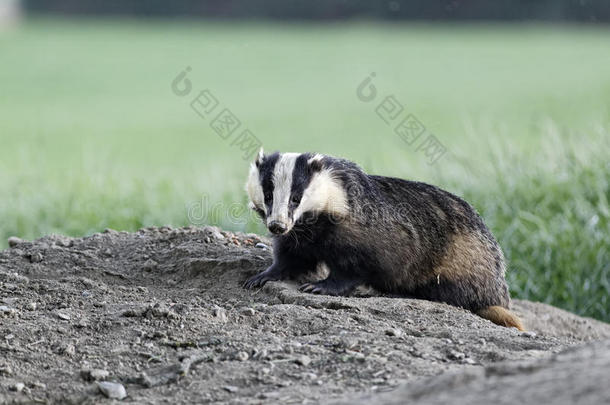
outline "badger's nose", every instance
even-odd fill
[[[271,221],[269,225],[268,224],[268,229],[274,234],[280,234],[284,233],[287,229],[287,227],[284,223],[277,221]]]

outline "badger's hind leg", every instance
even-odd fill
[[[306,283],[299,287],[300,291],[316,294],[339,296],[346,296],[353,292],[355,288],[362,284],[359,280],[354,279],[338,278],[332,276],[332,275],[325,279],[317,282]]]
[[[525,330],[520,318],[507,309],[510,303],[507,286],[504,280],[498,278],[494,279],[482,277],[449,278],[438,276],[432,281],[414,290],[411,295],[417,298],[442,302],[467,309],[482,317],[498,325],[508,327],[514,327],[520,330]]]
[[[426,282],[418,287],[413,292],[416,297],[445,303],[467,309],[486,319],[501,326],[513,327],[523,331],[523,325],[517,316],[508,310],[510,299],[508,287],[504,276],[505,272],[505,266],[502,252],[492,236],[483,232],[472,232],[453,235],[444,257],[428,276]]]

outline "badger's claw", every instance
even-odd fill
[[[299,290],[307,293],[327,295],[338,296],[348,296],[360,282],[353,280],[346,280],[326,279],[311,283],[306,283],[300,286]]]
[[[243,284],[243,288],[250,289],[258,287],[262,287],[269,281],[276,281],[280,279],[278,275],[266,270],[254,276],[249,279]]]
[[[303,292],[314,292],[312,291],[316,288],[314,284],[312,283],[305,283],[299,287],[299,290]]]

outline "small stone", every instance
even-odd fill
[[[26,309],[30,311],[35,311],[37,308],[37,303],[35,302],[31,302],[27,304]]]
[[[15,236],[12,236],[8,238],[8,243],[9,247],[13,248],[16,247],[24,242],[22,239]]]
[[[296,364],[298,364],[306,367],[310,365],[312,361],[310,357],[306,355],[301,355],[294,360]]]
[[[14,291],[18,289],[18,286],[16,284],[10,283],[5,283],[4,286],[5,289],[9,291]]]
[[[265,349],[254,349],[253,353],[251,357],[255,360],[260,360],[265,359],[268,355],[268,351]]]
[[[71,356],[75,355],[75,346],[71,344],[69,344],[63,349],[63,353],[69,356]]]
[[[170,313],[171,312],[169,307],[163,303],[156,303],[152,308],[150,312],[153,316],[158,318],[169,317]]]
[[[74,242],[73,241],[72,239],[66,238],[60,238],[60,239],[56,241],[56,245],[67,248],[68,247],[72,247]]]
[[[450,351],[449,349],[448,356],[449,358],[455,360],[462,360],[466,357],[465,354],[452,349]]]
[[[269,248],[266,244],[262,243],[260,243],[260,242],[256,244],[255,247],[261,249],[269,250]]]
[[[7,376],[12,374],[13,372],[10,366],[8,365],[0,365],[0,375],[5,375]]]
[[[276,401],[274,402],[277,402],[281,395],[281,393],[277,391],[272,391],[268,392],[265,392],[258,394],[258,398],[263,399],[272,399]]]
[[[363,353],[355,352],[353,356],[354,360],[358,362],[363,363],[366,361],[366,357]]]
[[[535,332],[531,331],[525,331],[520,334],[523,337],[531,338],[535,338],[537,335]]]
[[[223,322],[227,322],[228,321],[228,317],[226,313],[225,309],[222,308],[218,306],[215,306],[212,312],[214,317],[220,318],[218,319]]]
[[[245,316],[254,316],[256,312],[255,311],[253,308],[246,307],[241,309],[240,313]]]
[[[240,351],[235,354],[235,359],[239,361],[247,361],[249,357],[248,353],[244,352],[245,351]]]
[[[168,336],[165,332],[161,331],[156,331],[152,334],[152,338],[157,339],[167,339],[168,337]]]
[[[16,314],[16,310],[7,306],[3,305],[1,305],[0,308],[0,315],[9,316],[13,316]]]
[[[466,364],[472,365],[476,364],[476,361],[470,358],[466,358],[462,361]]]
[[[235,386],[228,385],[221,387],[226,391],[227,391],[231,393],[235,393],[239,391],[239,388]]]
[[[87,381],[98,381],[103,380],[109,377],[109,373],[107,370],[99,369],[83,369],[85,370],[81,370],[81,377]]]
[[[158,263],[152,259],[148,259],[142,266],[143,270],[148,271],[152,271],[156,269],[158,265]]]
[[[19,382],[11,385],[9,388],[11,391],[20,392],[21,392],[24,390],[25,386],[23,383]]]
[[[69,321],[71,319],[70,315],[60,312],[57,313],[58,318],[63,319],[61,320]]]
[[[101,393],[108,398],[121,400],[125,398],[127,395],[126,391],[123,385],[118,383],[104,381],[102,382],[98,382],[97,385]]]
[[[204,232],[209,235],[213,238],[220,240],[226,239],[225,238],[225,237],[220,231],[217,227],[210,226],[206,226],[205,228],[204,226]]]
[[[43,258],[43,255],[39,252],[34,252],[36,253],[32,253],[29,258],[30,258],[30,262],[35,263],[36,263],[42,262]]]
[[[13,281],[17,284],[26,284],[30,281],[28,277],[21,275],[16,272],[11,273],[13,274],[9,274],[9,280]]]
[[[392,336],[399,337],[403,334],[402,330],[395,328],[391,328],[386,330],[385,329],[385,334],[389,336]]]
[[[353,349],[358,345],[358,341],[347,337],[343,337],[335,344],[339,347],[345,349]]]

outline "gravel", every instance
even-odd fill
[[[378,394],[437,375],[480,373],[510,361],[542,363],[559,352],[610,336],[610,326],[542,304],[515,300],[513,310],[521,316],[529,332],[499,327],[462,309],[428,301],[382,296],[370,290],[358,290],[353,298],[318,296],[299,292],[297,287],[302,280],[270,283],[252,292],[241,289],[244,280],[271,264],[272,251],[256,245],[272,246],[267,238],[223,231],[216,228],[145,228],[135,233],[110,231],[81,238],[50,236],[32,242],[20,241],[0,254],[0,403],[97,403],[105,396],[137,403],[240,403],[321,403]]]

